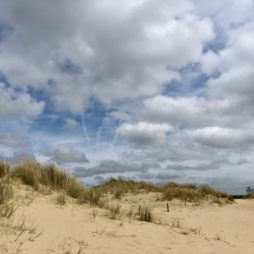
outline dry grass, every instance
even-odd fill
[[[64,191],[62,191],[57,195],[56,199],[56,203],[62,206],[64,206],[66,203],[66,195]]]
[[[161,186],[143,182],[139,181],[128,180],[118,179],[111,178],[111,179],[96,188],[96,189],[100,190],[104,193],[112,193],[115,199],[120,199],[124,193],[132,193],[149,192],[153,192],[162,193],[163,200],[169,200],[177,199],[182,200],[186,205],[188,201],[189,202],[194,202],[198,204],[202,201],[207,199],[211,197],[215,199],[213,199],[217,203],[218,199],[223,199],[227,201],[232,201],[229,196],[225,193],[219,192],[208,186],[204,185],[199,187],[193,184],[189,184],[179,185],[175,183],[168,183]]]
[[[154,218],[154,216],[153,216],[151,208],[146,206],[141,207],[140,205],[138,212],[138,217],[140,221],[152,222]]]
[[[117,179],[112,178],[100,186],[93,188],[87,188],[75,178],[67,173],[61,170],[55,164],[42,164],[36,161],[25,161],[18,164],[12,171],[9,164],[5,162],[0,162],[0,176],[10,175],[20,179],[25,184],[31,186],[38,191],[46,187],[48,189],[52,189],[65,192],[69,196],[76,199],[80,204],[87,203],[97,206],[102,207],[106,204],[105,203],[102,198],[105,193],[112,193],[114,199],[121,199],[122,195],[126,193],[133,193],[133,194],[145,192],[153,192],[162,193],[162,199],[167,200],[178,199],[183,201],[185,205],[189,202],[194,202],[200,204],[202,201],[212,197],[211,200],[218,204],[223,203],[223,199],[230,201],[227,194],[217,191],[210,187],[205,185],[198,187],[192,184],[178,185],[174,183],[170,183],[160,186],[140,181]]]
[[[6,176],[10,175],[11,166],[10,165],[7,161],[0,161],[0,178],[6,177]]]
[[[11,184],[9,180],[4,180],[6,181],[1,181],[0,184],[0,205],[2,205],[9,201],[13,196],[13,189]]]
[[[9,218],[13,215],[17,208],[17,205],[12,200],[12,199],[14,195],[13,188],[10,179],[7,179],[0,181],[0,217]]]
[[[87,188],[75,178],[67,173],[61,170],[53,164],[41,164],[35,161],[24,161],[16,166],[13,171],[13,176],[17,178],[21,179],[24,184],[31,186],[36,190],[39,190],[41,185],[57,190],[65,191],[66,194],[73,198],[77,199],[80,204],[85,203],[89,203],[93,205],[101,205],[101,192],[97,190],[89,189]]]
[[[199,204],[204,200],[206,200],[210,198],[215,203],[222,204],[224,200],[225,201],[228,202],[233,200],[225,193],[219,192],[208,186],[204,185],[199,187],[199,188],[194,185],[165,185],[164,188],[162,197],[164,201],[165,200],[172,201],[170,200],[177,199],[182,200],[185,204],[186,206],[187,202],[194,202],[198,204]]]
[[[121,199],[123,194],[123,192],[120,188],[119,190],[115,190],[114,193],[113,197],[116,199]]]
[[[13,173],[14,177],[21,179],[24,184],[31,186],[36,190],[39,190],[39,187],[42,169],[42,165],[39,163],[35,161],[24,161],[16,166],[14,169]]]
[[[152,192],[157,192],[161,190],[160,186],[155,185],[141,181],[125,180],[124,180],[120,178],[119,179],[111,178],[103,184],[97,187],[96,189],[98,189],[102,191],[104,193],[113,193],[113,194],[118,192],[122,194],[130,192],[132,193],[136,193],[141,191]]]
[[[84,189],[81,193],[79,197],[78,198],[78,203],[82,204],[85,203],[89,203],[89,204],[101,207],[105,206],[104,205],[104,203],[102,199],[101,198],[102,195],[100,191],[91,189]]]
[[[121,205],[119,204],[111,204],[113,205],[108,205],[106,208],[108,212],[108,214],[107,214],[109,218],[113,220],[118,219],[120,218],[121,214]]]

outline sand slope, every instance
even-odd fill
[[[221,207],[215,204],[207,204],[202,206],[184,205],[180,202],[170,202],[170,213],[166,212],[166,202],[154,201],[157,194],[127,195],[121,200],[123,213],[133,205],[134,209],[139,204],[148,204],[154,207],[155,223],[142,222],[122,216],[119,220],[112,220],[107,217],[105,209],[93,208],[88,205],[77,205],[70,198],[64,207],[55,204],[55,195],[43,195],[33,192],[33,201],[19,208],[13,220],[9,223],[2,221],[0,225],[0,253],[44,253],[76,253],[86,253],[90,254],[99,253],[147,253],[198,254],[233,253],[254,254],[254,200],[239,200],[234,204],[226,205]],[[8,225],[13,225],[9,230]]]

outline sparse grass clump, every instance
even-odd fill
[[[103,200],[102,202],[101,197],[102,195],[100,191],[91,189],[84,189],[80,194],[80,196],[78,198],[78,202],[81,204],[85,203],[89,203],[89,204],[98,206],[102,207],[103,205]]]
[[[113,220],[120,218],[121,212],[121,205],[119,204],[115,205],[114,203],[113,205],[109,205],[106,209],[108,210],[108,217]]]
[[[16,203],[12,201],[12,199],[14,195],[13,188],[11,183],[10,180],[3,180],[5,181],[0,181],[0,217],[10,218],[14,213],[16,211],[17,207],[15,204]]]
[[[2,178],[6,176],[10,175],[11,168],[10,164],[6,161],[0,161],[0,178]]]
[[[151,208],[146,206],[142,207],[140,205],[138,213],[139,219],[141,221],[152,222],[153,220],[153,216]]]
[[[180,228],[181,226],[180,219],[178,218],[174,218],[172,222],[171,223],[171,227],[176,228]]]
[[[123,192],[120,188],[118,191],[117,189],[114,193],[114,198],[117,199],[121,199],[123,194]]]
[[[2,205],[9,201],[13,196],[13,189],[11,184],[10,181],[3,181],[1,182],[0,183],[0,205]]]
[[[66,193],[63,191],[61,191],[56,198],[56,203],[62,206],[64,206],[66,203]]]

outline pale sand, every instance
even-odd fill
[[[111,220],[107,218],[105,210],[96,208],[97,216],[93,216],[94,210],[91,206],[75,204],[70,198],[64,207],[55,204],[55,195],[46,196],[33,192],[34,198],[32,203],[20,208],[15,215],[15,219],[5,226],[2,221],[0,227],[0,253],[25,253],[32,254],[63,253],[68,254],[89,253],[106,253],[110,254],[123,253],[158,254],[162,253],[183,254],[213,254],[217,253],[228,254],[240,253],[245,254],[254,254],[254,200],[237,200],[235,204],[229,204],[221,207],[215,204],[196,206],[189,204],[185,206],[180,202],[170,202],[170,212],[166,213],[166,202],[154,201],[159,194],[144,194],[124,196],[120,202],[123,208],[128,210],[132,205],[136,210],[139,204],[148,204],[154,207],[155,223],[141,222],[134,219],[129,220],[125,215],[118,220]],[[26,218],[25,223],[17,229],[8,230],[8,225],[16,226],[22,224],[19,218]],[[29,227],[31,232],[25,231]]]

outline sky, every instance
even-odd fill
[[[254,183],[254,115],[254,0],[216,0],[212,1],[192,0],[93,0],[46,0],[42,1],[26,0],[0,0],[0,158],[16,163],[25,159],[36,159],[43,162],[56,163],[88,185],[98,184],[110,177],[119,177],[161,183],[167,182],[207,184],[230,193],[241,193],[245,191],[245,187]]]

